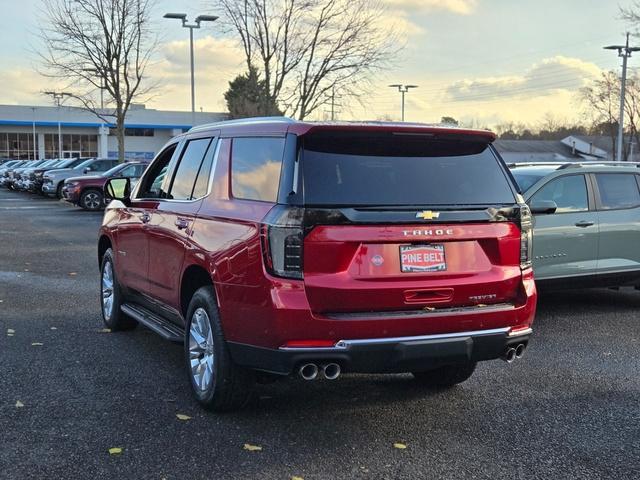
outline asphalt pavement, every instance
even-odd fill
[[[294,378],[258,387],[255,401],[244,411],[223,415],[204,412],[190,396],[180,345],[170,344],[143,327],[124,333],[104,333],[99,308],[97,233],[102,214],[89,213],[59,201],[0,189],[0,478],[221,479],[419,479],[640,478],[640,291],[597,289],[541,295],[534,336],[524,358],[511,365],[498,361],[482,363],[473,378],[458,387],[439,391],[416,387],[410,375],[371,376],[346,374],[336,381],[305,382]]]

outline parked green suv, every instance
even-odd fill
[[[539,286],[573,288],[596,286],[640,286],[640,168],[640,164],[625,162],[585,162],[581,163],[544,163],[510,164],[509,167],[534,215],[533,265],[536,282]]]

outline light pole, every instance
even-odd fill
[[[86,69],[82,69],[82,71],[99,75],[100,81],[100,87],[99,85],[100,93],[100,109],[103,110],[104,108],[104,93],[103,93],[106,88],[104,84],[104,77],[101,75],[99,70],[95,68],[84,68]]]
[[[187,18],[187,14],[181,13],[165,13],[164,18],[181,20],[182,24],[182,27],[189,29],[190,43],[190,60],[191,82],[191,101],[192,123],[193,127],[195,124],[195,91],[194,68],[194,55],[193,34],[193,30],[201,27],[201,22],[208,21],[212,22],[218,19],[218,16],[208,15],[200,15],[195,18],[195,23],[188,23]]]
[[[392,84],[388,86],[392,88],[397,88],[401,95],[401,121],[404,122],[405,120],[405,94],[412,88],[416,88],[419,86],[415,85]]]
[[[37,159],[36,142],[36,107],[32,107],[33,116],[32,121],[33,146],[34,160]]]
[[[44,94],[52,96],[57,107],[58,112],[58,153],[59,157],[57,158],[62,158],[62,141],[61,130],[60,109],[61,103],[65,96],[71,96],[71,94],[66,92],[45,91]]]
[[[629,47],[629,34],[627,31],[625,45],[611,45],[602,48],[609,50],[618,50],[618,56],[623,58],[622,67],[620,102],[620,106],[618,132],[616,158],[617,162],[622,160],[622,154],[624,130],[624,108],[626,83],[627,59],[631,56],[631,52],[640,51],[640,47]]]

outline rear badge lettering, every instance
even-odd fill
[[[483,302],[489,300],[493,300],[497,298],[497,294],[488,294],[484,295],[470,296],[469,299],[470,301],[479,302]]]
[[[434,236],[453,235],[454,233],[453,229],[418,229],[414,230],[403,230],[403,236]]]

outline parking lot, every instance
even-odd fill
[[[410,375],[379,376],[347,375],[334,382],[291,379],[259,387],[256,399],[246,411],[218,416],[202,410],[192,398],[183,369],[181,346],[167,343],[142,326],[129,333],[103,332],[99,309],[96,237],[102,214],[86,212],[59,201],[2,190],[0,198],[0,478],[263,478],[274,479],[391,478],[638,478],[640,474],[640,293],[630,289],[616,291],[604,289],[541,295],[533,340],[524,358],[511,365],[498,361],[481,364],[472,379],[457,388],[439,391],[416,388]],[[110,455],[109,448],[122,448],[121,454]],[[192,418],[180,421],[178,413]],[[262,449],[245,449],[245,443]]]

